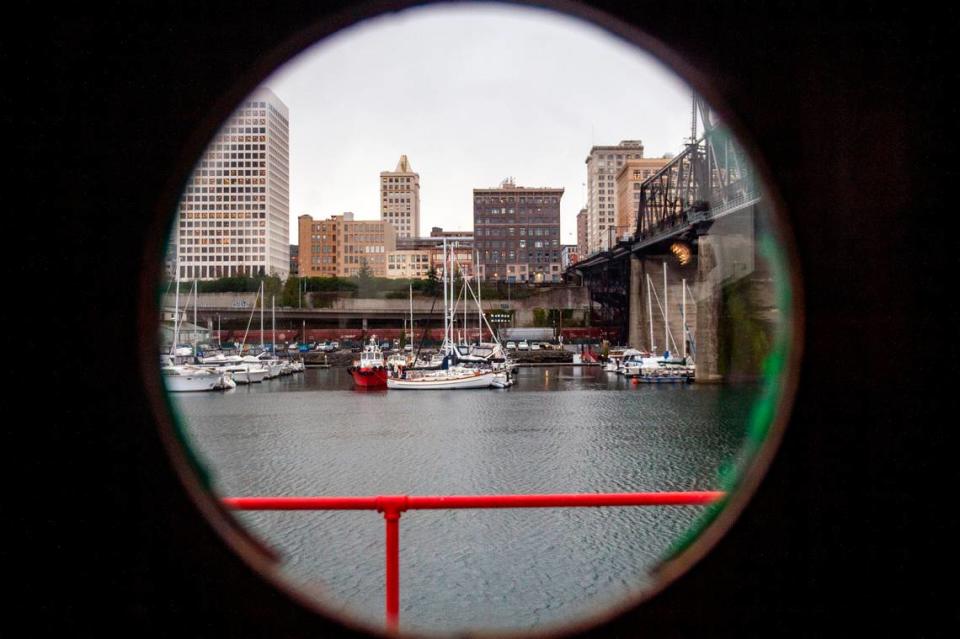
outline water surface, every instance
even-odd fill
[[[737,451],[746,430],[747,414],[755,390],[703,385],[639,385],[595,367],[520,368],[517,383],[510,389],[421,392],[356,391],[345,369],[312,370],[223,393],[177,394],[174,401],[189,439],[210,470],[216,491],[222,496],[422,495],[703,490],[718,489],[718,469]],[[406,512],[400,521],[401,625],[406,630],[443,633],[466,630],[540,630],[587,615],[636,593],[649,584],[649,571],[704,510],[702,506],[432,511]],[[238,512],[240,520],[284,557],[284,572],[305,589],[318,594],[328,608],[378,626],[384,617],[384,529],[382,516],[373,512],[300,512]]]

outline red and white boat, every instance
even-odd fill
[[[360,355],[360,360],[356,362],[348,369],[354,380],[356,386],[364,388],[387,388],[388,372],[384,360],[382,352],[376,342],[376,337],[372,337],[369,344],[365,346]]]

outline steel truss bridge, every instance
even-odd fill
[[[594,309],[592,323],[605,329],[622,342],[628,333],[630,257],[685,252],[696,255],[699,236],[706,234],[716,220],[757,205],[762,197],[756,173],[750,161],[729,130],[716,120],[705,101],[694,95],[691,140],[682,152],[656,173],[641,184],[636,223],[633,235],[619,241],[609,249],[592,255],[568,268],[565,277],[589,288]],[[703,136],[696,136],[697,115],[703,126]]]

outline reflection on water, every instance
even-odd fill
[[[410,393],[381,391],[356,392],[345,369],[313,370],[224,393],[180,394],[174,397],[190,439],[211,470],[216,490],[222,495],[241,496],[607,492],[717,489],[719,467],[732,457],[743,438],[754,389],[699,385],[638,385],[594,367],[520,368],[517,385],[509,389]],[[701,506],[637,508],[420,511],[404,513],[401,523],[401,622],[403,629],[446,632],[471,629],[525,630],[567,621],[618,601],[649,584],[647,572],[704,510]],[[327,606],[376,625],[382,623],[384,611],[384,557],[382,516],[373,512],[244,512],[237,516],[283,555],[287,574],[306,589],[320,594]]]

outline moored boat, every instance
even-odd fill
[[[213,370],[190,366],[171,366],[162,366],[161,370],[167,390],[171,392],[198,392],[216,390],[228,390],[237,386],[229,372],[223,369]]]
[[[391,377],[386,380],[387,387],[392,390],[434,390],[457,389],[488,388],[492,386],[494,382],[506,378],[505,374],[497,373],[491,370],[471,369],[460,367],[454,367],[436,371],[407,371],[401,372],[401,377]]]
[[[388,388],[388,371],[385,365],[382,352],[377,344],[375,337],[371,337],[370,342],[360,354],[360,360],[355,362],[348,370],[353,378],[356,386],[363,388]]]

